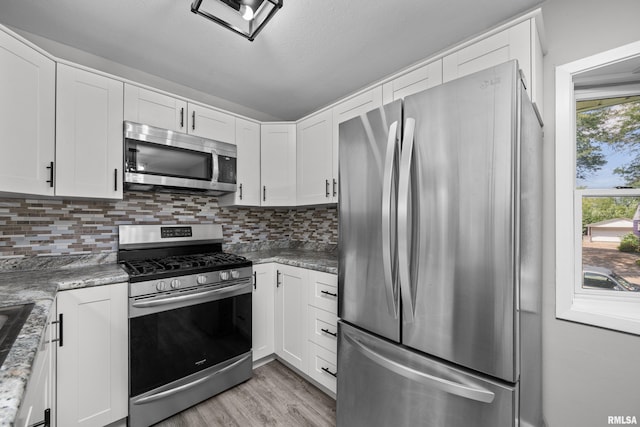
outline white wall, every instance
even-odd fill
[[[640,0],[547,0],[542,7],[547,39],[548,52],[544,60],[545,137],[544,144],[544,229],[543,341],[543,402],[546,421],[549,427],[600,427],[608,425],[608,415],[635,415],[640,423],[640,337],[555,319],[555,204],[554,161],[555,137],[555,67],[585,57],[640,39]]]

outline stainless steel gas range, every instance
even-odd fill
[[[128,225],[119,227],[119,241],[118,260],[130,276],[129,299],[129,427],[149,426],[250,378],[252,374],[251,334],[252,263],[243,257],[222,252],[222,228],[218,225]]]

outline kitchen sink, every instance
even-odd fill
[[[14,342],[27,319],[34,305],[33,303],[4,307],[0,307],[0,366],[2,365]]]

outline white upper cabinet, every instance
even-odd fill
[[[187,102],[177,98],[129,84],[125,84],[124,115],[124,120],[135,122],[165,129],[187,133]]]
[[[235,117],[215,109],[188,102],[182,99],[129,84],[125,84],[124,120],[135,122],[161,128],[190,134],[227,143],[235,143]]]
[[[296,202],[296,124],[270,124],[266,123],[261,126],[260,156],[261,160],[261,206],[295,206]]]
[[[38,195],[54,195],[53,185],[55,130],[55,62],[28,45],[0,30],[0,152],[0,192],[5,192]]]
[[[189,113],[188,117],[189,125],[187,132],[194,135],[223,142],[231,143],[235,143],[236,137],[235,117],[231,115],[223,113],[214,109],[189,103],[188,106]]]
[[[235,193],[219,197],[218,200],[220,206],[232,205],[251,206],[260,206],[261,202],[260,171],[261,171],[260,150],[260,124],[252,121],[236,118],[235,123],[235,137],[237,148],[237,189]]]
[[[420,67],[383,84],[382,88],[383,94],[383,103],[386,104],[394,101],[430,88],[442,84],[442,60],[439,59],[435,61]]]
[[[56,132],[56,149],[55,196],[72,197],[122,199],[123,125],[123,83],[107,77],[59,63],[57,69]]]
[[[334,159],[333,128],[333,117],[332,110],[327,110],[297,123],[297,183],[297,205],[304,205],[319,204],[336,202],[338,200],[334,197],[337,187],[334,183],[333,167]]]
[[[443,81],[446,82],[514,59],[518,60],[521,69],[523,73],[529,94],[533,102],[541,109],[542,105],[542,51],[534,19],[529,19],[467,46],[448,55],[443,58]]]

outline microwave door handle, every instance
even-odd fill
[[[394,259],[392,251],[395,246],[392,241],[393,234],[392,229],[394,225],[392,211],[394,207],[392,199],[393,193],[392,193],[396,169],[397,145],[397,136],[398,122],[396,121],[390,124],[385,157],[385,163],[383,177],[382,212],[382,264],[385,278],[384,283],[387,298],[388,312],[394,319],[398,319],[398,299],[394,290],[394,285],[396,281],[396,277],[393,266]]]
[[[398,188],[398,263],[404,320],[409,323],[414,322],[414,303],[412,295],[410,262],[411,256],[411,233],[409,221],[411,202],[410,198],[411,180],[411,167],[414,145],[415,119],[411,118],[407,118],[405,122],[404,135],[401,155]]]
[[[213,167],[212,174],[212,180],[213,182],[217,182],[219,177],[219,158],[217,152],[213,151],[212,150],[211,156],[212,154],[212,169]]]

